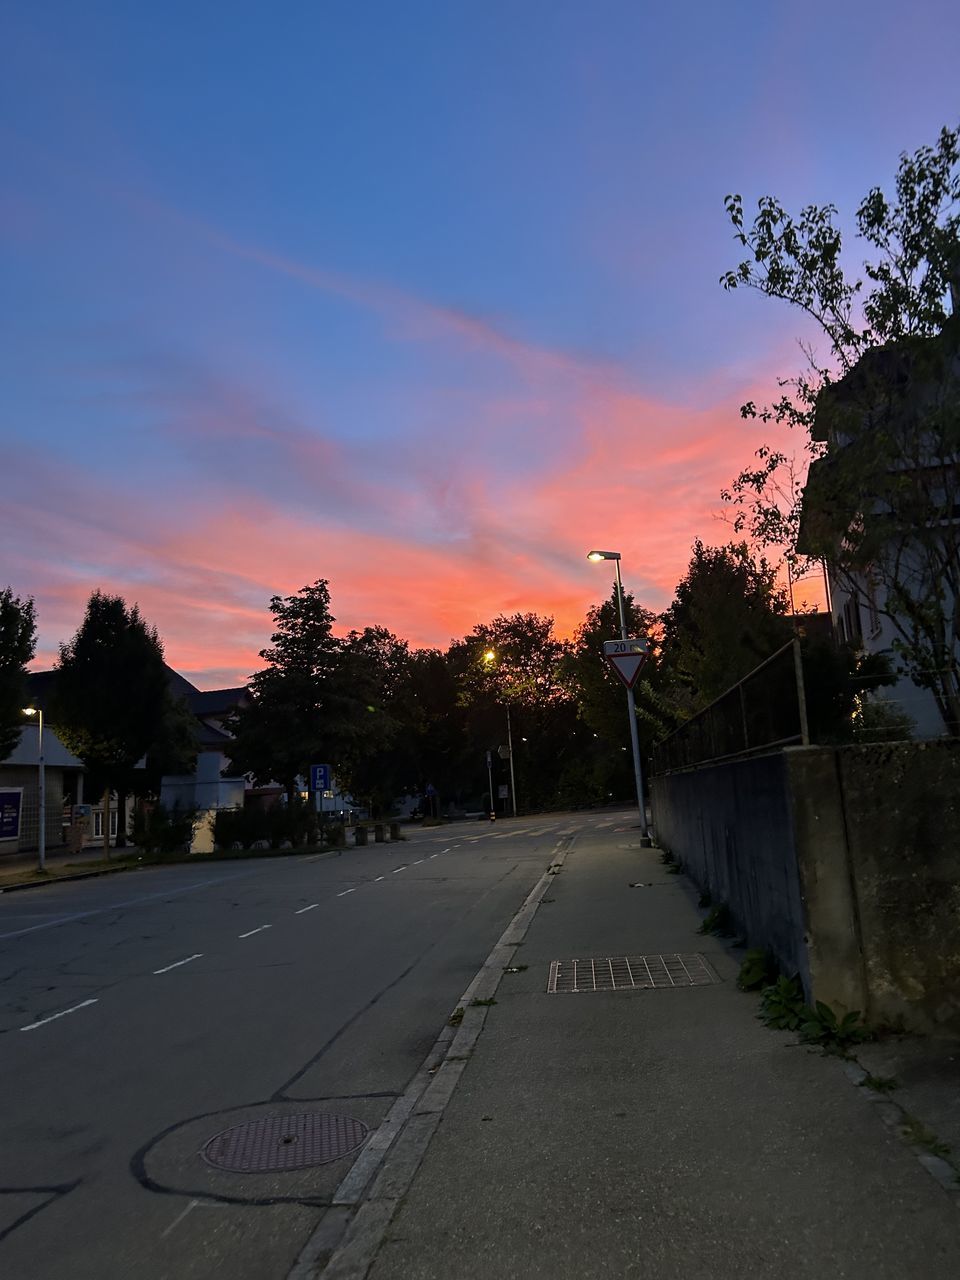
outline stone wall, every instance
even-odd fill
[[[803,747],[654,778],[652,785],[657,841],[681,859],[696,882],[728,906],[751,945],[769,947],[785,972],[799,972],[809,994],[843,1010],[860,1009],[875,1023],[902,1021],[915,1028],[960,1030],[960,742],[943,741],[839,748]]]

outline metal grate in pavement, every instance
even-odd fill
[[[327,1163],[350,1153],[363,1143],[369,1128],[357,1118],[331,1113],[302,1113],[269,1116],[225,1130],[208,1141],[202,1151],[204,1159],[215,1167],[235,1172],[291,1171]]]
[[[561,960],[551,961],[546,993],[575,993],[701,986],[719,983],[718,977],[700,953],[670,953],[664,954]]]

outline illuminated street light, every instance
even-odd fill
[[[508,701],[506,705],[506,715],[511,787],[511,798],[513,817],[517,818],[517,809],[515,775],[513,756],[510,706]],[[484,662],[490,667],[496,660],[496,652],[492,649],[488,649],[483,656]],[[490,785],[491,791],[491,807],[495,807],[492,792],[492,774]]]
[[[38,855],[39,867],[40,871],[45,871],[45,831],[46,813],[43,726],[43,713],[41,708],[33,707],[21,708],[24,715],[38,717],[38,746],[39,750],[38,759]]]
[[[643,844],[649,845],[650,841],[643,790],[642,769],[633,688],[627,687],[628,714],[630,727],[636,790]],[[587,555],[587,559],[594,562],[603,561],[611,561],[615,562],[618,612],[622,639],[628,640],[623,587],[620,568],[621,554],[616,551],[591,550]]]

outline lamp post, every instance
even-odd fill
[[[46,816],[45,783],[44,747],[43,732],[43,712],[41,708],[30,707],[21,709],[25,715],[38,717],[38,851],[39,869],[45,871],[45,828]]]
[[[509,756],[511,798],[513,817],[517,818],[517,809],[515,776],[513,756],[510,706],[508,701],[505,705],[506,712],[508,748]],[[488,667],[492,665],[496,659],[495,651],[491,649],[484,653],[483,658]],[[493,798],[491,794],[491,804],[493,804]]]
[[[634,695],[632,688],[627,688],[627,699],[637,799],[640,818],[642,841],[647,846],[650,842],[643,788],[642,767],[637,726]],[[587,555],[588,560],[595,562],[602,561],[614,561],[616,573],[617,600],[621,635],[621,639],[628,640],[623,587],[620,568],[620,552],[592,550]]]

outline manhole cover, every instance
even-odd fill
[[[665,954],[561,960],[551,961],[546,993],[568,993],[700,986],[717,983],[718,978],[700,953],[684,954],[671,953]]]
[[[368,1133],[368,1126],[356,1118],[330,1113],[304,1113],[270,1116],[229,1128],[208,1141],[202,1151],[203,1158],[216,1168],[237,1172],[293,1171],[330,1162],[350,1153],[360,1146]]]

